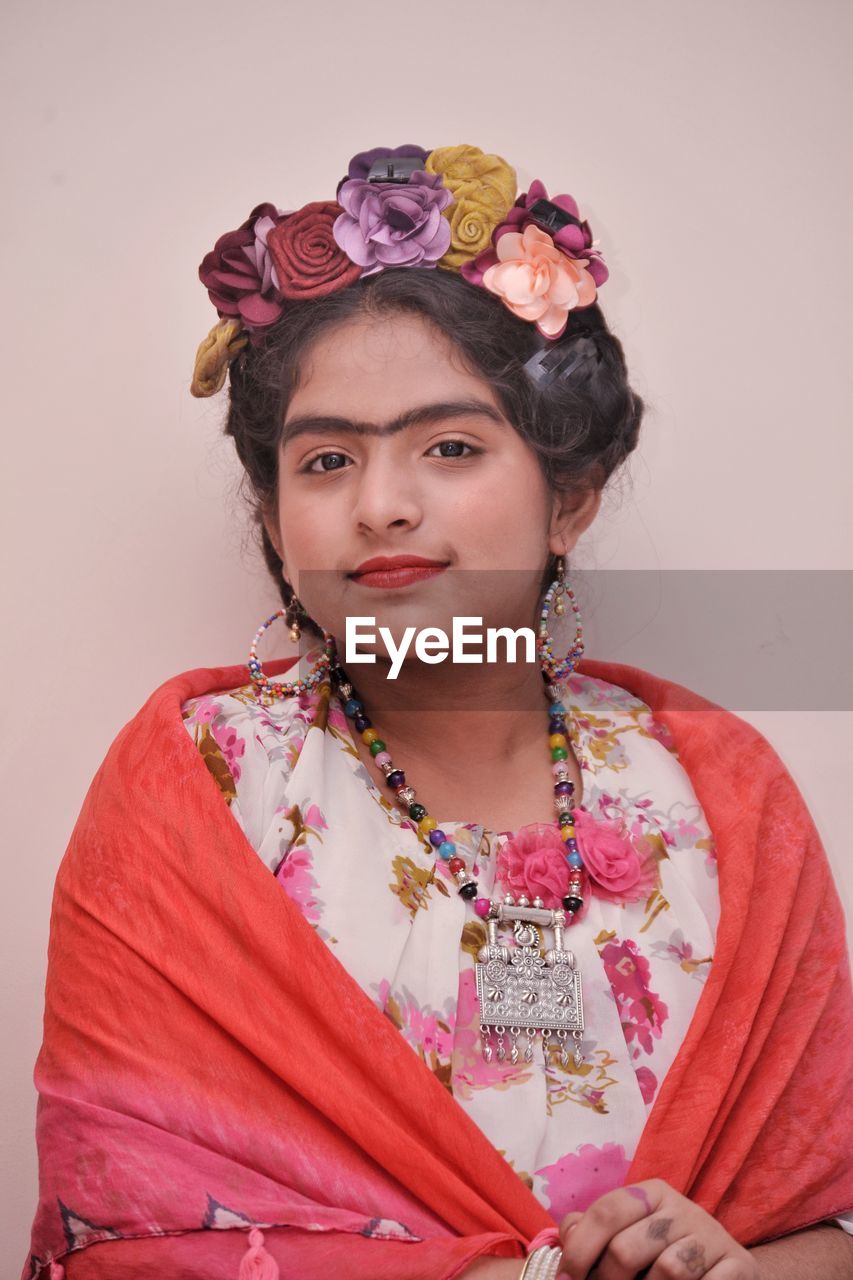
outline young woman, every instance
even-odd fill
[[[248,665],[198,669],[166,680],[116,739],[91,786],[56,881],[42,1053],[37,1064],[41,1197],[25,1276],[388,1277],[599,1280],[853,1276],[851,1122],[850,976],[841,908],[815,828],[795,786],[768,743],[745,722],[651,672],[587,660],[567,563],[608,482],[636,446],[643,409],[596,298],[608,271],[572,196],[550,197],[540,182],[519,196],[511,166],[472,147],[400,147],[356,155],[335,196],[288,214],[262,204],[206,257],[199,271],[221,319],[199,350],[193,393],[210,394],[229,381],[228,427],[244,469],[263,551],[283,604],[254,637]],[[256,652],[264,630],[283,614],[307,653],[263,665]],[[497,638],[487,661],[470,661],[472,621]],[[461,618],[470,625],[464,653],[442,648]],[[536,644],[511,658],[507,635],[527,629]],[[383,644],[350,644],[355,623]]]

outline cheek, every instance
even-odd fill
[[[459,533],[460,545],[483,552],[478,561],[508,569],[528,569],[542,558],[544,543],[547,536],[547,515],[541,493],[532,486],[528,487],[510,477],[495,489],[489,488],[469,501],[467,495],[464,510],[460,509],[455,531]]]
[[[278,515],[279,534],[285,554],[285,561],[295,569],[305,566],[320,568],[335,564],[334,548],[340,548],[340,533],[336,531],[334,505],[305,497],[294,491],[283,493]]]

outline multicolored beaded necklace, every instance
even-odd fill
[[[345,712],[431,853],[445,861],[463,899],[473,900],[475,913],[486,922],[488,942],[478,951],[477,982],[483,1057],[490,1062],[492,1057],[491,1032],[495,1032],[497,1060],[519,1060],[518,1040],[522,1030],[526,1033],[525,1061],[531,1061],[536,1033],[542,1031],[543,1055],[547,1063],[549,1047],[556,1042],[564,1066],[568,1064],[567,1039],[570,1032],[575,1040],[575,1065],[583,1063],[580,1042],[584,1028],[580,974],[571,951],[563,949],[563,933],[584,906],[583,861],[577,844],[573,811],[574,784],[569,777],[567,765],[569,745],[562,684],[548,684],[549,709],[548,741],[554,778],[554,803],[569,870],[568,892],[562,899],[562,910],[547,909],[537,896],[531,904],[524,894],[516,902],[510,893],[501,900],[477,897],[478,885],[456,846],[419,801],[403,770],[397,767],[340,665],[330,671]],[[510,948],[498,942],[497,925],[505,922],[513,924],[516,945]],[[542,928],[554,930],[554,946],[543,953],[540,946]],[[509,1032],[509,1053],[503,1038]]]
[[[460,896],[468,900],[475,899],[475,912],[484,919],[488,916],[489,899],[476,898],[477,885],[456,847],[421,803],[417,802],[415,789],[407,782],[405,772],[394,764],[385,744],[367,716],[362,702],[354,693],[353,687],[339,667],[332,673],[347,716],[383,773],[389,788],[393,790],[426,842],[427,849],[444,860],[457,883]],[[553,788],[559,829],[566,846],[566,858],[572,874],[568,893],[563,899],[563,907],[573,917],[583,907],[582,860],[577,844],[572,807],[574,788],[565,763],[568,757],[568,736],[565,722],[566,710],[562,702],[555,700],[549,706],[549,745],[555,782]],[[549,686],[548,695],[554,697],[557,687]]]

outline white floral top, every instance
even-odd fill
[[[585,1026],[580,1067],[552,1052],[547,1064],[539,1043],[531,1061],[525,1061],[523,1034],[517,1062],[483,1059],[474,964],[487,932],[472,903],[462,898],[444,860],[428,850],[409,817],[386,799],[355,749],[352,728],[337,697],[314,692],[260,707],[250,686],[188,700],[183,707],[184,722],[252,847],[344,966],[557,1220],[623,1183],[658,1089],[684,1038],[712,961],[720,907],[712,835],[667,731],[635,695],[603,680],[572,674],[565,702],[574,721],[575,747],[583,772],[583,806],[595,815],[620,818],[655,851],[657,883],[641,901],[620,904],[592,897],[586,914],[565,933],[582,975]],[[502,897],[506,887],[495,879],[496,850],[514,833],[493,833],[474,823],[438,821],[477,877],[479,896]],[[287,673],[288,681],[306,675],[314,650]],[[543,705],[543,734],[547,733],[547,705]]]

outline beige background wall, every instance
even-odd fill
[[[194,402],[187,391],[196,346],[216,318],[195,273],[204,253],[263,199],[287,208],[331,195],[351,153],[373,145],[474,143],[516,164],[522,190],[534,176],[579,198],[612,268],[601,302],[625,344],[638,386],[652,404],[632,479],[587,536],[583,563],[602,568],[851,569],[849,478],[853,462],[849,410],[851,191],[844,124],[850,117],[851,6],[822,0],[624,2],[432,3],[223,4],[222,0],[6,2],[1,43],[3,90],[3,519],[4,1043],[3,1275],[18,1276],[36,1197],[32,1068],[41,1038],[41,1006],[52,881],[90,779],[116,733],[158,683],[184,668],[245,660],[254,629],[277,602],[261,565],[247,548],[229,443],[218,440],[222,399]],[[850,713],[751,713],[795,774],[823,835],[848,908],[853,904],[849,819]],[[792,599],[784,627],[810,627]]]

